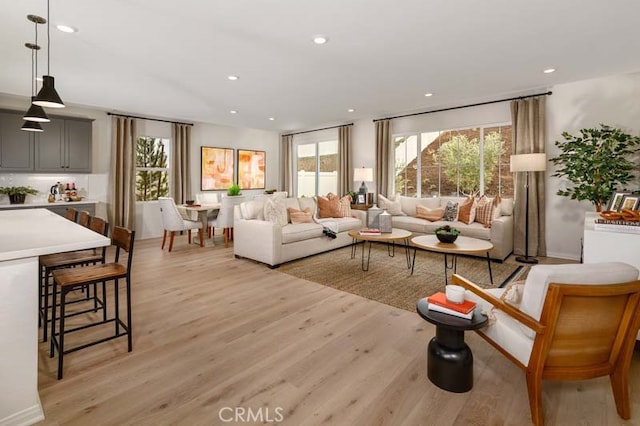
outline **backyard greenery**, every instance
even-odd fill
[[[168,170],[168,159],[164,144],[162,139],[150,137],[139,137],[137,141],[136,154],[136,201],[144,201],[157,200],[158,197],[164,197],[169,195]]]

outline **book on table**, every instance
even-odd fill
[[[428,302],[428,308],[429,310],[446,314],[470,320],[472,319],[474,314],[474,309],[468,313],[463,313],[438,305],[434,303]]]
[[[359,234],[362,235],[381,235],[381,233],[380,229],[372,228],[367,228],[359,230]]]
[[[476,302],[469,300],[465,300],[459,304],[448,301],[444,292],[438,292],[426,298],[430,305],[433,304],[464,314],[473,313],[473,311],[476,306]]]

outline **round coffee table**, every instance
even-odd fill
[[[493,249],[493,244],[488,241],[470,237],[458,236],[454,243],[443,243],[439,241],[435,235],[424,235],[415,237],[411,240],[411,244],[415,246],[413,260],[411,268],[411,274],[413,274],[415,263],[417,248],[421,248],[430,251],[442,253],[444,254],[445,285],[448,284],[447,271],[451,269],[456,273],[457,263],[457,255],[462,254],[471,254],[486,253],[487,261],[491,283],[493,284],[493,279],[491,267],[491,261],[489,255],[489,251]],[[452,260],[451,265],[447,262],[448,254],[452,254]]]
[[[411,268],[411,258],[409,248],[409,238],[412,234],[411,232],[402,229],[392,228],[392,232],[388,233],[382,233],[378,235],[361,235],[358,230],[350,230],[347,234],[353,238],[351,256],[352,260],[355,256],[356,252],[357,241],[363,241],[362,255],[361,262],[361,267],[363,271],[368,271],[370,258],[371,246],[371,242],[379,242],[388,243],[388,254],[391,258],[395,256],[395,241],[402,241],[404,244],[407,264],[407,269]],[[366,242],[369,242],[368,255],[367,254],[366,265],[364,255]]]
[[[473,386],[473,356],[471,350],[464,341],[464,331],[479,329],[487,323],[487,318],[477,307],[471,320],[429,310],[427,301],[424,297],[418,301],[416,308],[418,313],[422,318],[436,326],[436,334],[427,345],[427,354],[428,376],[431,382],[442,389],[452,392],[461,393],[471,390]]]

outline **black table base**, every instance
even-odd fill
[[[451,392],[462,393],[471,390],[473,386],[473,356],[471,350],[464,341],[464,331],[445,329],[442,327],[436,327],[436,336],[429,342],[427,347],[428,377],[432,383],[441,388]]]

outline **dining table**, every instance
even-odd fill
[[[203,235],[206,235],[208,224],[208,214],[213,211],[217,211],[221,208],[221,203],[209,203],[205,204],[194,204],[190,205],[182,204],[176,205],[182,217],[187,220],[198,221],[198,220],[202,222]],[[213,239],[205,238],[204,243],[206,245],[215,245]],[[194,243],[200,244],[197,237],[193,239]]]

